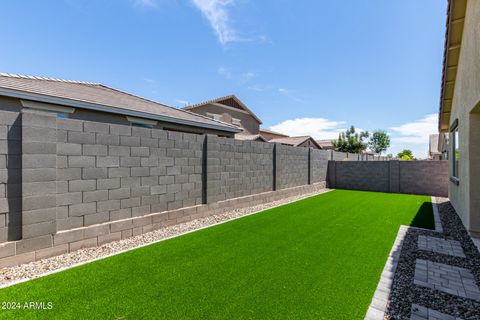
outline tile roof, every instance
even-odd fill
[[[316,140],[317,143],[321,146],[331,147],[333,146],[332,139],[324,139],[322,140]]]
[[[252,141],[256,141],[260,140],[266,142],[268,141],[261,135],[259,134],[236,134],[235,137],[236,140]]]
[[[318,144],[312,137],[308,136],[298,136],[294,137],[291,137],[277,138],[269,140],[269,142],[273,143],[277,143],[295,146],[298,146],[308,140],[310,140],[314,143],[320,148]]]
[[[98,83],[19,75],[0,73],[0,95],[45,102],[61,104],[88,109],[94,109],[109,112],[130,115],[169,122],[238,133],[239,129],[232,125],[190,112],[172,107],[106,86]]]
[[[262,122],[245,104],[238,98],[233,94],[225,96],[224,96],[194,104],[184,107],[181,109],[187,110],[191,110],[199,107],[202,106],[210,104],[219,103],[221,104],[221,102],[226,100],[231,99],[235,100],[243,109],[249,113],[261,124],[262,124]]]
[[[262,132],[269,133],[275,135],[286,137],[288,137],[288,135],[277,132],[264,128],[260,128],[259,131]]]

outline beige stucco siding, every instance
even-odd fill
[[[480,1],[468,1],[467,6],[463,35],[452,107],[452,111],[450,119],[450,126],[458,118],[459,138],[459,185],[450,181],[449,196],[452,203],[467,229],[473,234],[480,235],[480,217],[479,206],[475,207],[479,203],[480,191],[472,189],[475,185],[475,181],[480,181],[479,162],[475,163],[474,159],[478,158],[478,147],[479,139],[475,140],[471,136],[480,135],[480,129],[476,126],[472,127],[474,115],[470,114],[480,101],[480,40]],[[450,164],[449,174],[452,175],[452,168]],[[450,152],[450,159],[454,155]],[[452,141],[452,135],[449,140]]]

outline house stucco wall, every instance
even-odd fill
[[[480,1],[468,1],[467,6],[461,47],[456,79],[450,119],[450,127],[458,118],[459,138],[459,183],[449,182],[449,196],[450,200],[468,231],[475,235],[480,237],[480,193],[478,188],[480,179],[479,140],[475,138],[480,136],[480,125],[477,114],[472,112],[478,105],[480,101],[480,44],[478,40],[480,33]],[[449,164],[449,175],[452,175],[452,165]],[[450,133],[450,142],[453,137]]]

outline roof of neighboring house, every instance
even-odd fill
[[[260,132],[268,133],[273,135],[277,135],[283,137],[287,137],[289,136],[281,133],[280,133],[264,128],[260,128],[259,131]]]
[[[235,139],[239,140],[248,141],[259,141],[268,142],[262,135],[258,134],[236,134],[235,137]]]
[[[439,151],[439,134],[431,134],[429,137],[429,154],[438,154],[442,153]]]
[[[333,144],[331,139],[325,139],[323,140],[316,140],[316,141],[320,146],[320,147],[324,148],[327,147],[332,148],[333,146]]]
[[[221,104],[227,107],[231,107],[235,109],[236,108],[242,110],[242,109],[247,112],[261,124],[262,124],[262,121],[239,99],[234,95],[233,94],[225,96],[209,100],[195,104],[184,107],[181,109],[188,110],[192,110],[196,108],[210,104]]]
[[[467,0],[449,0],[448,3],[446,29],[444,51],[443,69],[439,115],[439,131],[444,132],[448,131],[455,84],[458,64],[459,60],[461,43],[463,31]]]
[[[269,142],[273,143],[277,143],[295,146],[298,146],[305,142],[305,141],[310,140],[319,148],[321,149],[321,147],[312,137],[308,136],[298,136],[294,137],[277,138],[269,140]]]
[[[217,121],[205,116],[172,107],[96,83],[78,81],[0,73],[0,95],[55,104],[120,114],[191,126],[231,132],[239,132],[238,128],[232,125]]]

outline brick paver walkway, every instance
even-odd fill
[[[460,219],[447,199],[440,199],[439,206],[434,206],[435,226],[435,231],[418,228],[401,227],[387,263],[383,272],[365,319],[372,320],[396,319],[409,320],[480,320],[480,253],[463,226]]]
[[[421,250],[431,251],[442,254],[462,257],[466,257],[459,241],[454,240],[450,240],[436,237],[420,235],[418,238],[418,248]]]
[[[461,318],[457,317],[448,315],[419,305],[414,304],[412,305],[411,316],[410,320],[464,320]]]
[[[414,284],[431,288],[462,297],[480,301],[480,291],[476,283],[473,275],[469,270],[462,268],[420,259],[417,258],[414,279]]]

